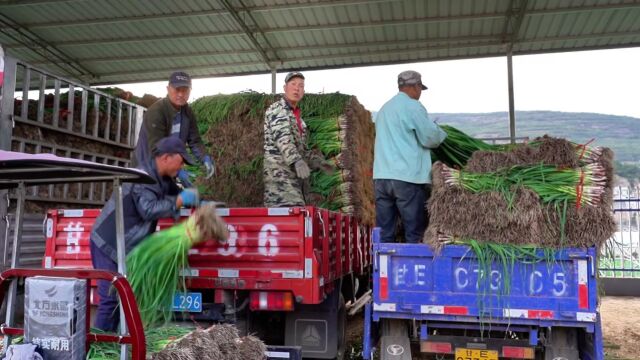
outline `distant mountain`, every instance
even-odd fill
[[[640,118],[590,113],[575,113],[544,111],[516,111],[516,137],[528,136],[530,139],[547,134],[552,136],[565,138],[578,143],[585,143],[594,139],[593,145],[610,147],[615,153],[616,161],[640,163]],[[451,125],[475,137],[482,138],[505,137],[509,136],[508,112],[496,112],[494,113],[431,113],[430,117],[438,123]]]

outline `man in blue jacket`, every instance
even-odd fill
[[[127,253],[156,229],[157,221],[161,218],[179,218],[179,208],[196,206],[198,201],[197,192],[192,189],[179,190],[174,179],[185,163],[193,165],[193,161],[187,153],[184,142],[177,137],[169,136],[158,141],[152,153],[152,159],[138,166],[157,181],[153,184],[139,184],[125,183],[122,188],[125,247]],[[90,245],[93,268],[117,272],[115,198],[113,194],[101,211],[93,226],[90,238]],[[116,331],[119,321],[119,314],[116,310],[118,299],[114,290],[110,290],[110,283],[106,281],[98,281],[98,292],[100,299],[95,322],[95,327],[105,331]]]
[[[431,182],[431,165],[430,149],[438,146],[446,138],[446,133],[430,119],[426,109],[419,101],[422,91],[428,88],[422,84],[420,73],[413,71],[404,71],[398,75],[398,84],[399,92],[384,105],[377,114],[375,126],[376,130],[374,161],[374,175],[376,207],[376,226],[381,227],[381,242],[395,242],[398,215],[402,220],[407,244],[420,242],[427,225],[427,214],[426,210],[427,188]]]

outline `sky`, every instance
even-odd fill
[[[513,56],[515,110],[545,110],[571,112],[589,112],[636,117],[640,119],[640,48],[573,52],[538,55]],[[338,92],[354,95],[369,111],[376,111],[397,92],[397,74],[405,70],[414,70],[420,72],[424,83],[429,89],[423,93],[420,100],[431,113],[468,113],[508,111],[507,57],[444,61],[312,71],[304,71],[306,93]],[[195,79],[192,86],[191,101],[203,96],[222,93],[227,94],[248,90],[271,93],[271,75],[253,75],[248,76]],[[160,82],[117,85],[139,96],[148,93],[161,97],[166,95],[166,81]],[[276,90],[280,93],[286,73],[277,73]]]

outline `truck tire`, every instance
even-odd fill
[[[571,360],[579,358],[578,343],[577,329],[573,328],[552,328],[550,332],[548,333],[549,337],[545,346],[544,356],[544,360]]]

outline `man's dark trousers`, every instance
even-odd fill
[[[104,331],[115,332],[119,324],[118,299],[114,288],[111,287],[111,282],[104,280],[98,280],[97,284],[98,294],[100,298],[94,325],[97,328]],[[90,240],[91,257],[94,269],[104,270],[117,272],[117,264],[111,258],[106,255]]]
[[[381,227],[381,242],[395,242],[397,224],[398,216],[402,219],[405,233],[405,241],[408,243],[420,243],[427,225],[426,199],[427,200],[426,184],[416,184],[398,180],[386,179],[375,179],[375,185],[376,213],[376,226]]]

